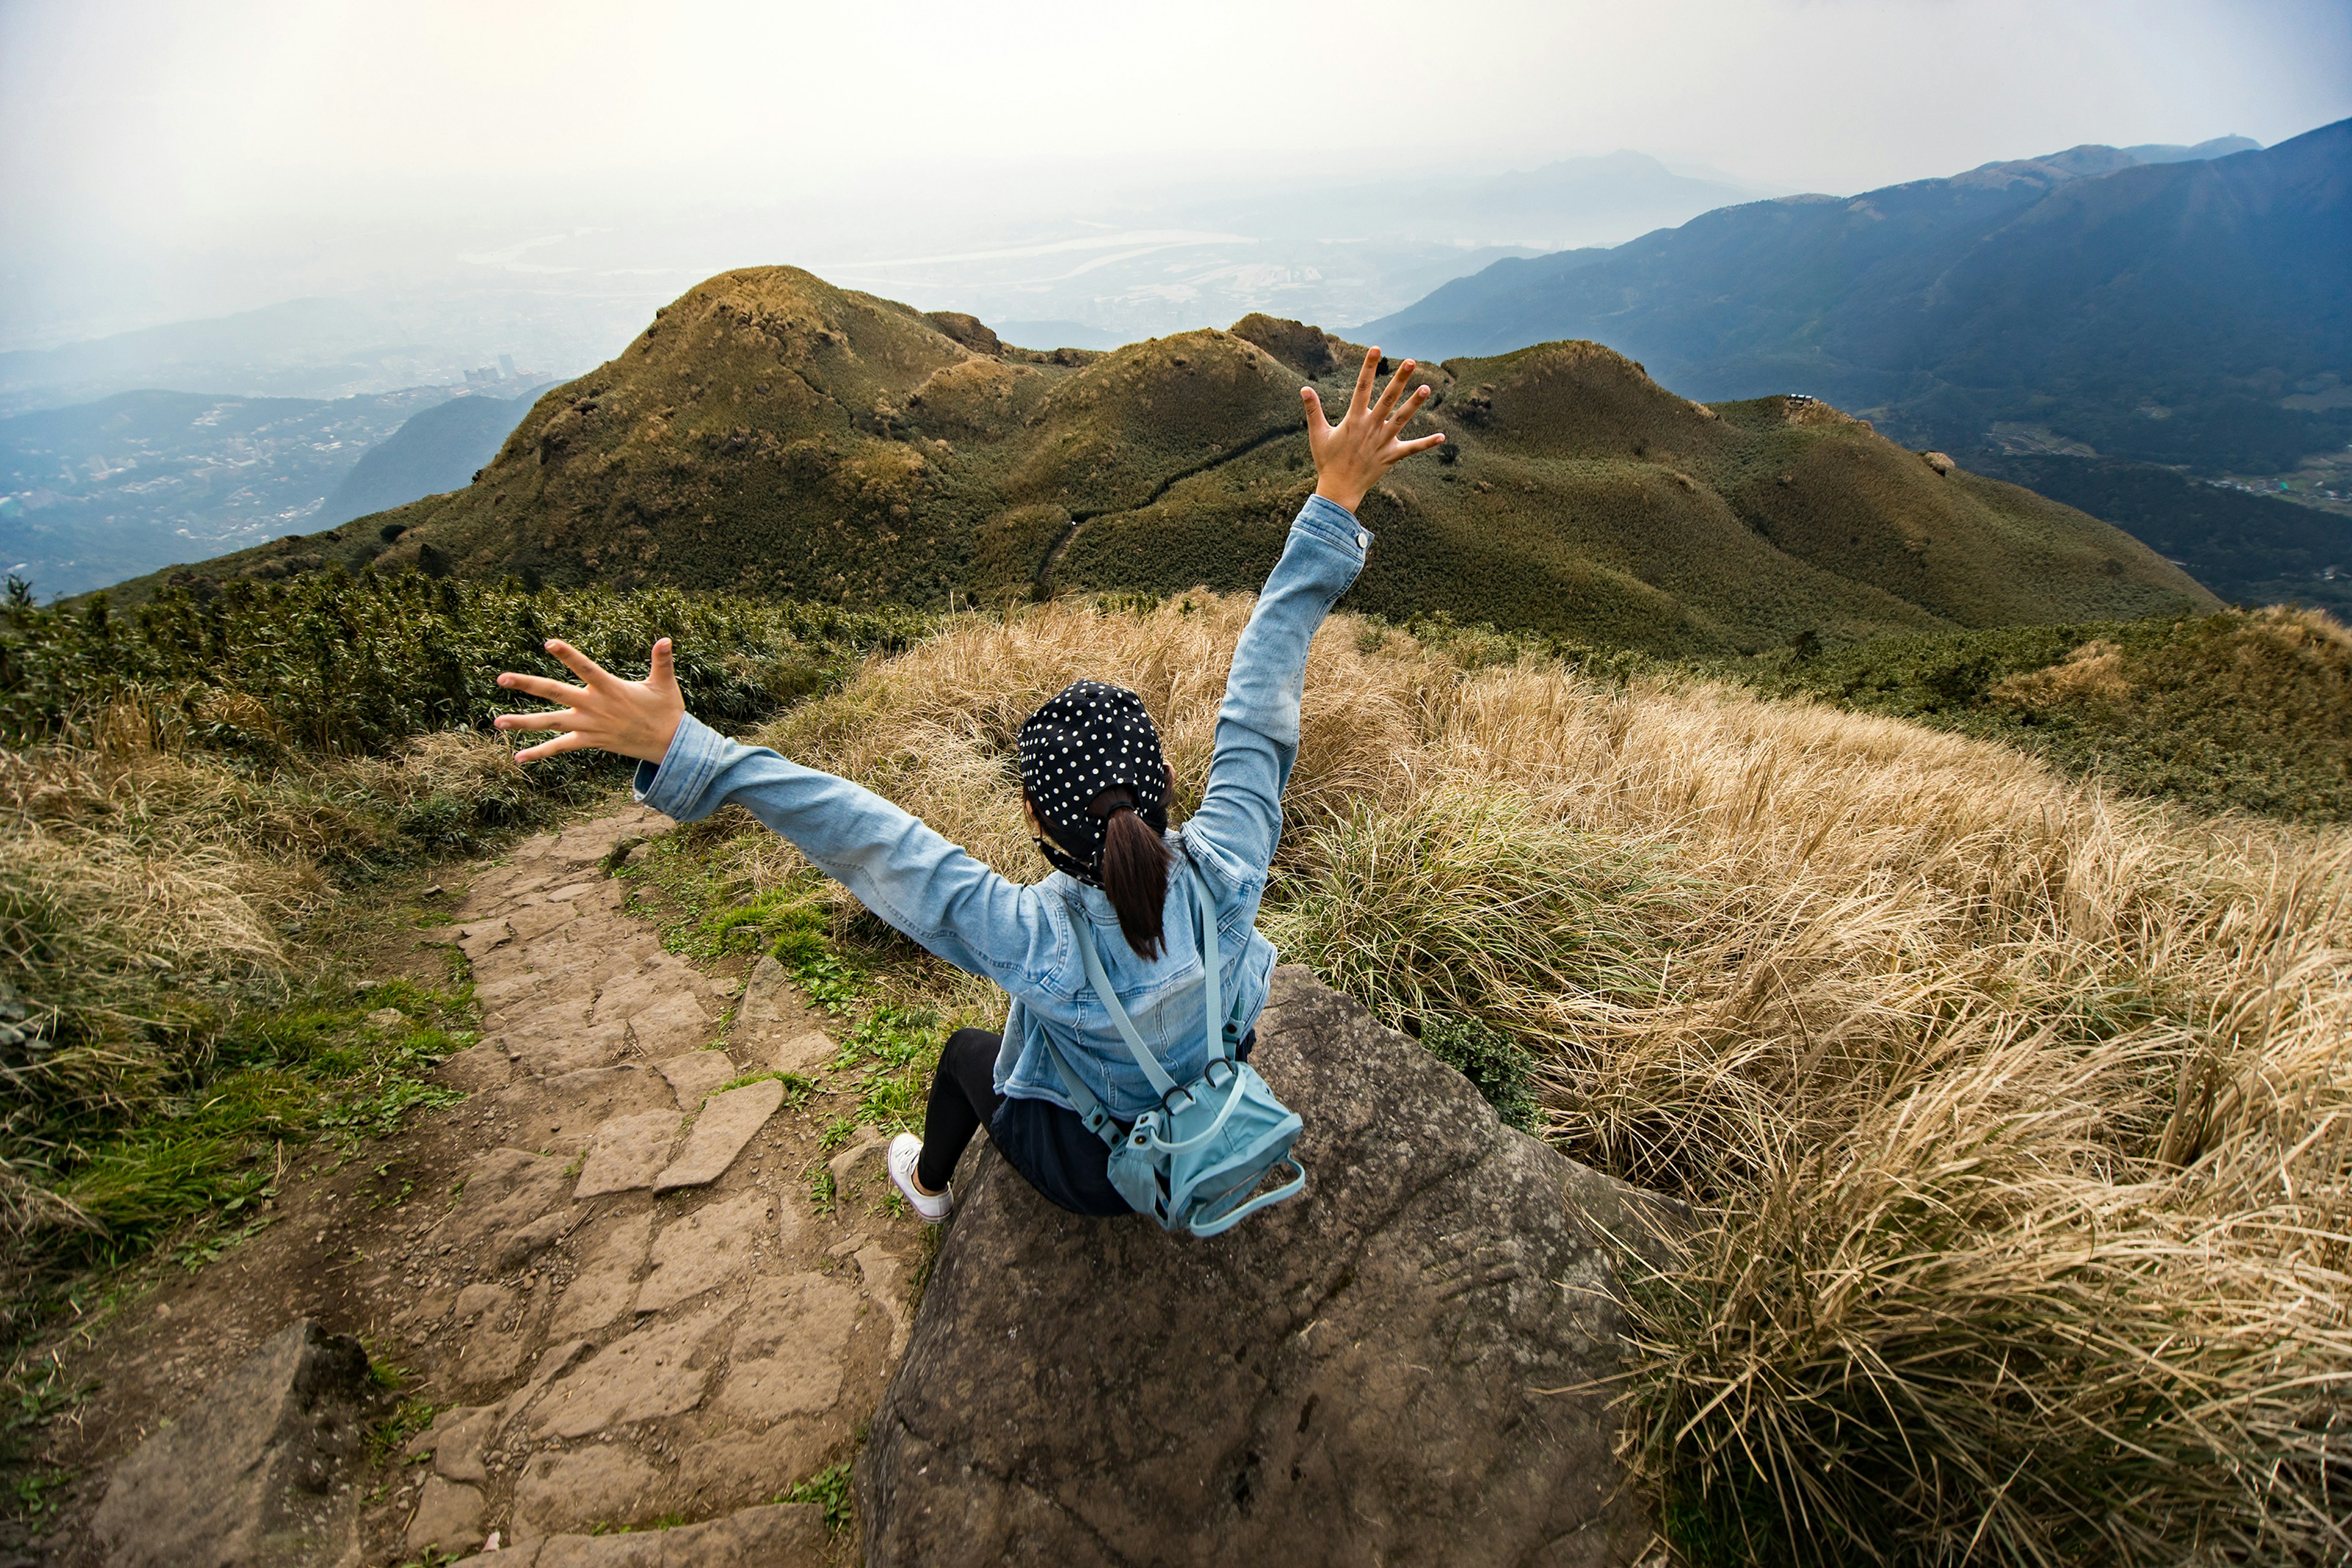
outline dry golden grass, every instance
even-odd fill
[[[1439,1014],[1476,1016],[1533,1051],[1552,1141],[1587,1163],[1695,1200],[1711,1218],[1672,1274],[1636,1279],[1633,1450],[1663,1486],[1670,1529],[1696,1559],[2022,1563],[2336,1561],[2352,1547],[2352,836],[2104,797],[2011,751],[1901,723],[1686,683],[1609,687],[1533,664],[1475,668],[1340,616],[1316,641],[1288,833],[1265,923],[1278,945],[1400,1023]],[[1220,690],[1248,601],[1198,594],[1148,613],[1068,604],[962,623],[772,726],[764,740],[882,790],[1011,875],[1035,875],[1007,758],[1020,718],[1081,673],[1133,686],[1160,721],[1182,804],[1198,798]],[[790,873],[789,852],[747,839],[766,877]]]

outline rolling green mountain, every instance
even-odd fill
[[[1313,481],[1297,389],[1311,377],[1332,407],[1343,402],[1359,350],[1311,326],[1264,317],[1098,353],[1013,349],[970,316],[920,313],[782,267],[725,273],[686,293],[613,362],[539,400],[474,484],[354,524],[194,568],[194,579],[377,565],[549,584],[672,584],[866,604],[1000,600],[1067,591],[1255,587]],[[1448,448],[1402,469],[1362,509],[1380,542],[1349,603],[1391,616],[1436,613],[1658,652],[1739,651],[1790,640],[2177,612],[2214,603],[2192,580],[2115,529],[2038,496],[1900,447],[1823,404],[1776,397],[1710,409],[1666,391],[1630,360],[1591,342],[1554,342],[1424,370],[1437,394],[1424,419],[1449,434]]]

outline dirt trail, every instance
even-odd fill
[[[664,830],[667,819],[634,808],[530,839],[476,873],[452,936],[472,963],[484,1038],[442,1070],[469,1099],[363,1151],[368,1166],[282,1184],[281,1221],[192,1278],[173,1278],[117,1315],[73,1370],[100,1382],[83,1414],[81,1512],[96,1500],[106,1467],[289,1319],[308,1311],[412,1373],[403,1395],[446,1406],[429,1428],[373,1468],[356,1492],[355,1565],[474,1550],[495,1530],[502,1547],[489,1563],[831,1562],[849,1551],[811,1504],[769,1506],[782,1491],[847,1456],[906,1341],[908,1284],[920,1256],[920,1226],[884,1213],[878,1139],[868,1131],[828,1155],[820,1136],[851,1104],[824,1089],[792,1106],[779,1079],[723,1086],[778,1068],[821,1079],[835,1047],[771,960],[743,976],[707,973],[661,948],[604,864],[617,844]],[[812,1202],[812,1172],[830,1165],[838,1196],[824,1213]],[[68,1560],[103,1561],[87,1538],[71,1543]],[[600,1533],[657,1524],[663,1546],[641,1533]]]

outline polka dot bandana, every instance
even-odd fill
[[[1058,693],[1024,721],[1018,734],[1017,750],[1022,782],[1053,839],[1037,841],[1049,862],[1081,881],[1098,886],[1107,819],[1093,816],[1087,806],[1101,791],[1120,786],[1134,792],[1137,811],[1155,832],[1166,832],[1167,771],[1156,729],[1140,699],[1123,688],[1081,679]]]

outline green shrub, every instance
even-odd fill
[[[1467,1078],[1507,1125],[1528,1132],[1538,1130],[1541,1112],[1530,1087],[1534,1061],[1528,1050],[1477,1019],[1441,1016],[1423,1020],[1420,1040],[1430,1053]]]

